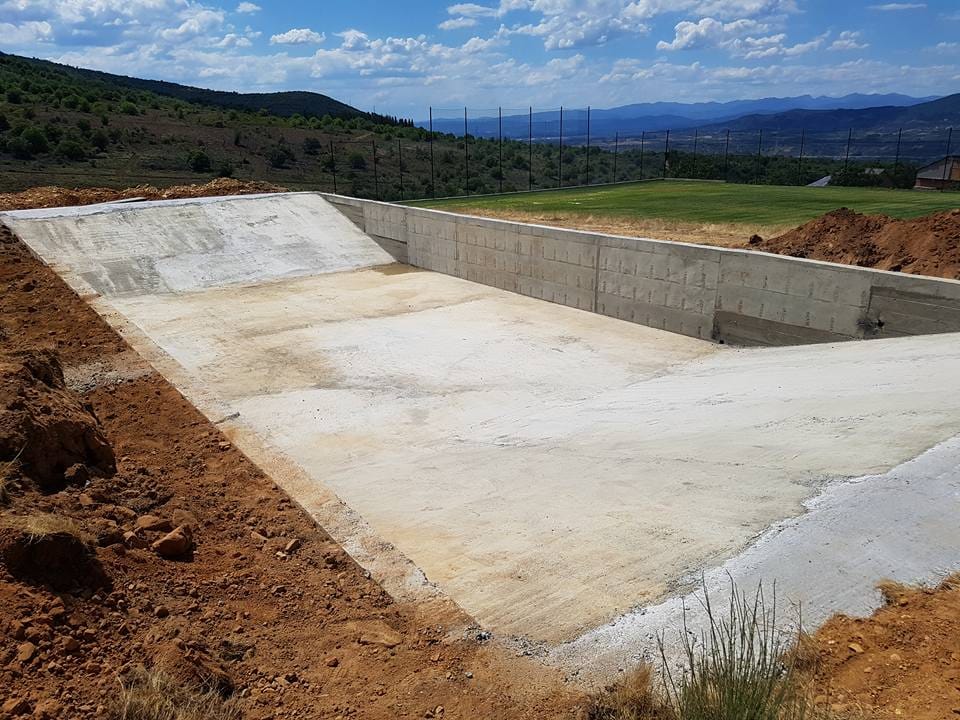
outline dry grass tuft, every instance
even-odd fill
[[[821,659],[816,642],[809,634],[801,630],[793,643],[786,651],[782,660],[784,667],[789,668],[797,674],[809,677],[817,672],[821,663]]]
[[[241,713],[234,702],[225,700],[213,690],[199,690],[183,686],[165,673],[143,669],[139,669],[130,674],[122,684],[121,692],[110,711],[110,720],[241,720]]]
[[[91,543],[93,539],[71,518],[61,515],[40,513],[24,516],[12,516],[7,518],[5,524],[9,527],[19,530],[27,534],[31,543],[53,535],[68,535],[86,544]]]
[[[9,503],[10,499],[10,487],[14,471],[18,468],[19,459],[23,451],[22,448],[13,459],[0,464],[0,504],[5,505]]]
[[[593,695],[586,710],[586,720],[670,720],[673,716],[662,695],[654,686],[653,673],[649,666],[643,665],[638,668],[616,683]]]

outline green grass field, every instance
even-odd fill
[[[900,218],[914,217],[937,211],[960,207],[960,193],[837,187],[820,188],[747,185],[689,181],[654,181],[613,186],[418,202],[410,204],[452,211],[472,209],[505,212],[565,213],[633,219],[654,219],[696,223],[745,224],[763,226],[798,225],[832,210],[843,207],[870,214],[880,213]]]

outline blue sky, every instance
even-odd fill
[[[960,4],[955,0],[886,3],[882,0],[485,0],[462,3],[413,2],[294,2],[194,0],[0,0],[0,49],[111,72],[239,91],[303,89],[326,93],[364,109],[422,117],[426,107],[503,107],[610,106],[654,100],[700,101],[808,94],[839,95],[855,92],[900,92],[913,95],[949,94],[960,89]]]

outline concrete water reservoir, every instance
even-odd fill
[[[960,337],[949,334],[766,348],[737,348],[604,316],[597,302],[604,281],[599,239],[594,269],[574,276],[595,278],[593,307],[579,309],[396,262],[381,231],[376,241],[319,194],[304,193],[17,212],[0,216],[20,236],[309,511],[396,595],[429,594],[432,583],[495,634],[537,642],[572,665],[609,647],[613,663],[635,654],[649,627],[626,620],[683,594],[700,572],[747,557],[751,576],[785,577],[786,592],[822,610],[864,607],[879,574],[921,580],[957,567],[957,443],[942,445],[936,471],[905,464],[960,433]],[[768,541],[766,555],[745,549],[773,525],[804,522],[805,501],[861,479],[831,517],[844,518],[844,503],[860,503],[842,549]],[[872,477],[887,474],[896,488],[935,475],[939,484],[891,509],[888,495],[871,500]],[[844,584],[830,569],[861,567],[849,587],[825,588],[816,581]],[[960,284],[932,280],[928,295],[947,298]],[[790,566],[794,547],[797,561],[822,563],[812,579]],[[820,519],[801,536],[837,531],[837,520]],[[897,536],[888,531],[892,511],[910,531]],[[568,262],[540,242],[544,263]],[[510,284],[509,266],[491,276],[495,284]],[[428,265],[421,247],[409,259]],[[601,629],[619,618],[615,637]]]

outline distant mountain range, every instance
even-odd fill
[[[608,109],[592,109],[590,115],[590,130],[592,138],[607,140],[618,134],[622,137],[637,137],[643,132],[658,132],[666,130],[691,130],[702,127],[714,130],[721,126],[732,130],[769,129],[806,129],[810,131],[885,128],[901,123],[906,127],[930,129],[955,119],[960,126],[960,103],[950,97],[915,97],[899,94],[852,94],[841,97],[815,97],[807,95],[794,97],[697,103],[656,102],[631,104]],[[564,109],[564,139],[572,143],[584,142],[587,130],[587,112],[582,109]],[[558,110],[546,112],[533,112],[532,119],[534,139],[542,140],[557,139],[560,133]],[[502,117],[503,137],[526,139],[530,131],[530,115],[513,113]],[[501,120],[488,114],[472,118],[468,115],[468,133],[478,137],[498,137]],[[463,135],[464,125],[463,117],[435,117],[433,126],[436,131]],[[417,125],[427,128],[428,122],[418,120]]]
[[[752,114],[703,126],[705,131],[725,129],[736,131],[748,131],[762,129],[785,131],[844,132],[851,128],[854,132],[891,133],[902,129],[908,134],[941,132],[955,125],[960,129],[960,93],[928,101],[904,106],[891,103],[858,109],[843,108],[826,110],[796,109],[773,114]]]

